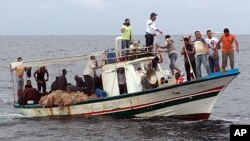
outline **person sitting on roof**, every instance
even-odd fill
[[[175,75],[176,84],[179,84],[184,82],[184,78],[181,76],[180,72],[176,72]]]

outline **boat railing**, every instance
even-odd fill
[[[104,64],[109,64],[116,63],[124,61],[130,61],[141,58],[146,57],[154,56],[157,53],[155,52],[153,47],[138,47],[138,48],[118,49],[108,49],[105,51],[94,52],[90,54],[79,55],[67,57],[57,58],[51,59],[33,60],[27,61],[23,61],[23,65],[27,67],[39,67],[43,66],[56,65],[63,64],[67,62],[72,62],[77,61],[86,60],[90,58],[90,56],[95,56],[96,58],[100,58],[103,62],[104,60]],[[14,63],[10,63],[10,67],[16,63],[15,61]]]
[[[103,59],[105,62],[105,64],[120,63],[118,62],[126,61],[130,61],[141,58],[146,57],[155,56],[157,52],[153,50],[156,50],[152,47],[139,47],[135,48],[131,48],[115,50],[116,49],[110,49],[105,51]]]

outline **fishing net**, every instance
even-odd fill
[[[56,90],[58,91],[54,91],[48,95],[44,96],[39,100],[39,104],[43,106],[44,107],[51,107],[58,106],[62,108],[63,107],[76,104],[87,99],[89,97],[82,92],[70,92],[70,93],[60,90]]]

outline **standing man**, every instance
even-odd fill
[[[201,36],[201,33],[198,31],[196,31],[195,34],[196,39],[193,42],[195,48],[196,54],[196,68],[197,78],[201,78],[202,77],[201,66],[201,62],[205,68],[207,72],[207,74],[211,73],[211,71],[207,63],[207,59],[208,49],[206,42]]]
[[[233,42],[235,42],[236,46],[236,50],[239,54],[239,44],[236,38],[233,34],[230,33],[228,28],[225,28],[224,31],[224,33],[220,38],[217,44],[217,47],[219,47],[221,42],[222,42],[222,66],[223,72],[227,66],[227,58],[229,58],[230,62],[231,69],[235,68],[234,67],[234,53]]]
[[[117,71],[118,82],[119,90],[120,94],[124,94],[127,93],[127,89],[126,80],[125,72],[124,68],[118,68]]]
[[[166,51],[168,54],[170,60],[170,64],[169,66],[171,70],[173,77],[175,73],[174,74],[175,69],[176,71],[181,73],[181,70],[177,67],[176,62],[178,55],[179,52],[176,49],[174,44],[174,40],[172,39],[170,35],[166,35],[165,38],[165,45],[163,46],[156,45],[159,47],[160,47],[161,50],[159,51]]]
[[[211,30],[207,30],[207,36],[208,38],[206,40],[207,45],[209,49],[209,58],[208,56],[209,65],[212,73],[213,72],[218,72],[219,70],[219,58],[217,45],[218,41],[219,40],[215,37],[213,37],[212,32]]]
[[[15,70],[16,74],[17,90],[18,99],[22,98],[20,97],[22,92],[24,88],[24,82],[23,75],[25,71],[25,69],[31,69],[31,67],[24,67],[23,64],[22,59],[23,58],[19,57],[18,56],[16,65],[15,67],[11,67],[10,72],[11,70],[11,72]]]
[[[86,86],[86,93],[89,97],[94,91],[94,81],[93,81],[95,70],[102,67],[103,66],[98,66],[97,60],[96,60],[95,56],[90,56],[90,58],[86,65],[86,67],[83,73],[83,76],[85,80]]]
[[[191,79],[191,74],[190,70],[193,70],[194,75],[196,76],[196,70],[195,49],[191,43],[189,42],[193,42],[191,40],[191,35],[188,39],[186,36],[183,40],[184,40],[184,45],[181,52],[181,55],[184,55],[184,62],[185,68],[187,79],[187,81],[190,81]]]
[[[58,79],[58,89],[61,90],[65,91],[68,83],[67,84],[67,80],[66,76],[67,72],[66,69],[64,69],[62,70],[62,74]]]
[[[33,75],[35,79],[37,82],[37,87],[39,92],[41,93],[41,86],[43,90],[42,92],[45,93],[46,91],[46,80],[47,82],[49,78],[49,74],[46,68],[45,67],[44,65],[43,67],[41,67],[34,72]],[[47,77],[47,79],[45,79],[45,78],[45,73]]]
[[[150,15],[150,19],[147,20],[146,25],[146,35],[145,33],[146,47],[148,47],[153,46],[154,42],[154,36],[156,36],[156,31],[160,33],[160,34],[164,33],[157,28],[156,27],[154,22],[156,19],[157,14],[155,13],[151,13]]]
[[[125,23],[123,23],[123,25],[121,29],[122,37],[121,43],[122,49],[128,49],[130,46],[130,42],[132,38],[131,30],[130,21],[128,18],[126,20],[125,18]],[[125,54],[124,52],[126,51],[122,51],[122,56],[126,55]],[[126,52],[128,52],[127,50]]]

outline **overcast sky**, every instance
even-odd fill
[[[166,34],[190,34],[197,30],[204,32],[208,29],[211,29],[216,32],[220,32],[227,26],[233,34],[250,34],[250,0],[0,0],[0,35],[116,35],[120,34],[120,29],[125,18],[131,19],[133,34],[140,35],[145,34],[145,23],[151,12],[156,12],[158,15],[156,22],[156,26]]]

